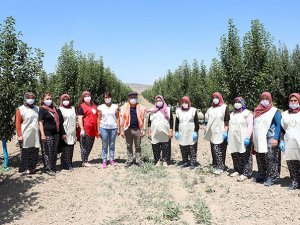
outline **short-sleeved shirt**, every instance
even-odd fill
[[[115,104],[111,104],[111,106],[109,107],[105,104],[101,104],[103,105],[98,106],[98,109],[101,113],[101,117],[100,126],[101,128],[110,129],[115,129],[118,127],[117,123],[116,112],[118,108],[119,107]]]
[[[45,109],[42,107],[40,107],[39,112],[39,121],[44,121],[43,127],[44,125],[44,130],[45,136],[52,136],[58,134],[58,133],[55,121],[54,116]]]

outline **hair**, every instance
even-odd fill
[[[24,99],[28,98],[28,96],[33,96],[35,98],[36,97],[34,93],[32,92],[25,92],[24,95]]]
[[[111,98],[112,96],[111,92],[106,91],[106,93],[105,91],[102,95],[102,96],[104,99],[106,95],[107,96]]]
[[[45,104],[43,102],[45,97],[48,95],[52,97],[52,93],[48,92],[46,92],[41,96],[40,103],[39,102],[40,106],[43,106]],[[54,104],[53,103],[53,105],[54,105]]]

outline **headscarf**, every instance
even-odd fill
[[[64,106],[63,104],[63,100],[66,96],[69,100],[70,102],[70,96],[68,94],[64,94],[60,96],[60,107],[66,108],[70,108],[71,104],[71,101],[68,106]]]
[[[26,98],[27,100],[29,96],[33,96],[35,98],[36,97],[34,93],[30,92],[25,92],[23,100],[24,100],[24,105],[31,107],[33,107],[35,103],[35,102],[31,105],[30,105],[26,103]]]
[[[149,109],[148,112],[155,113],[159,111],[164,115],[165,119],[169,120],[170,117],[169,114],[167,107],[167,105],[163,97],[164,96],[158,95],[155,97],[155,101],[158,97],[159,98],[162,100],[163,104],[162,108],[161,106],[160,108],[155,105],[154,104],[153,108]]]
[[[88,91],[83,91],[82,94],[80,101],[79,99],[79,104],[78,105],[85,103],[84,99],[85,95],[87,95],[91,96],[91,93]],[[93,105],[94,105],[94,103],[91,99],[90,104]]]
[[[214,107],[218,107],[224,104],[224,101],[222,95],[218,92],[216,92],[212,94],[212,100],[214,97],[218,97],[219,101],[219,103],[217,104],[212,103],[213,108]]]
[[[270,104],[266,107],[265,107],[259,103],[259,105],[255,108],[254,112],[254,116],[255,118],[260,116],[271,109],[273,106],[271,93],[267,92],[263,92],[260,97],[260,101],[264,96],[268,98]]]
[[[52,113],[54,118],[57,130],[59,133],[59,124],[60,126],[59,116],[57,111],[55,107],[49,108],[51,107],[49,107],[44,104],[43,103],[42,108],[43,108]]]
[[[296,93],[292,93],[289,97],[289,101],[291,98],[292,97],[298,98],[297,99],[300,105],[300,94]],[[289,106],[289,113],[298,113],[300,111],[300,107],[299,107],[296,109],[291,109]]]
[[[181,109],[185,111],[189,110],[191,106],[191,102],[189,97],[188,96],[184,96],[184,98],[183,96],[180,102],[181,104]],[[182,107],[182,104],[184,100],[188,102],[188,108],[186,108],[186,109]]]
[[[235,109],[234,107],[234,112],[236,113],[244,111],[247,107],[246,106],[244,99],[241,97],[237,97],[234,99],[234,103],[238,102],[242,104],[242,107],[239,109]]]

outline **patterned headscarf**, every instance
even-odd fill
[[[158,94],[155,98],[156,101],[158,97],[159,98],[162,100],[163,106],[161,107],[160,108],[155,105],[154,104],[153,108],[149,109],[148,112],[156,113],[156,112],[160,111],[168,121],[170,117],[167,107],[167,105],[163,97],[164,96],[159,95]]]
[[[241,112],[245,110],[247,108],[244,100],[242,97],[237,97],[234,99],[234,103],[236,103],[237,102],[242,104],[242,107],[239,109],[235,109],[234,107],[234,112],[237,112],[235,113],[240,112]]]
[[[292,97],[298,98],[297,99],[300,104],[300,94],[296,93],[292,93],[289,97],[289,102]],[[300,111],[300,107],[299,107],[296,109],[291,109],[289,106],[289,112],[292,113],[298,113]]]

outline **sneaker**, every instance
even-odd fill
[[[298,183],[294,181],[289,185],[288,190],[289,191],[293,191],[297,189],[298,187]]]
[[[107,166],[106,162],[103,162],[102,165],[102,169],[106,169],[107,167]]]
[[[265,186],[269,186],[268,187],[273,185],[274,183],[273,179],[272,178],[268,178],[264,183]]]
[[[114,160],[110,160],[110,165],[114,167],[116,166],[116,162]]]
[[[193,164],[190,165],[190,170],[192,170],[196,168],[197,167]]]
[[[81,166],[86,167],[92,167],[92,164],[91,164],[87,162],[81,164],[83,165]]]
[[[214,169],[213,173],[217,175],[221,175],[224,171],[221,169]]]
[[[238,172],[234,172],[229,175],[231,177],[235,177],[239,176],[239,173]]]
[[[125,164],[125,168],[126,168],[130,167],[133,163],[134,162],[127,161]]]
[[[3,164],[2,168],[2,172],[7,172],[11,170],[11,168],[7,166],[4,166]]]
[[[237,179],[238,182],[241,182],[247,180],[248,177],[242,174],[243,175],[240,175]]]
[[[69,166],[69,171],[73,171],[74,169],[74,167],[73,166]]]
[[[138,167],[142,167],[142,162],[136,162],[136,164]]]
[[[180,166],[183,168],[185,168],[189,166],[190,165],[189,162],[182,162],[184,163]]]
[[[47,170],[46,173],[51,176],[55,176],[56,174],[57,173],[52,170]]]
[[[157,167],[161,166],[161,161],[160,160],[155,163],[155,167]]]
[[[28,172],[31,174],[36,174],[36,170],[34,169],[33,169]]]
[[[257,183],[263,183],[265,180],[266,179],[262,176],[257,177],[255,180]]]
[[[168,167],[168,163],[164,161],[162,165],[164,167]]]

